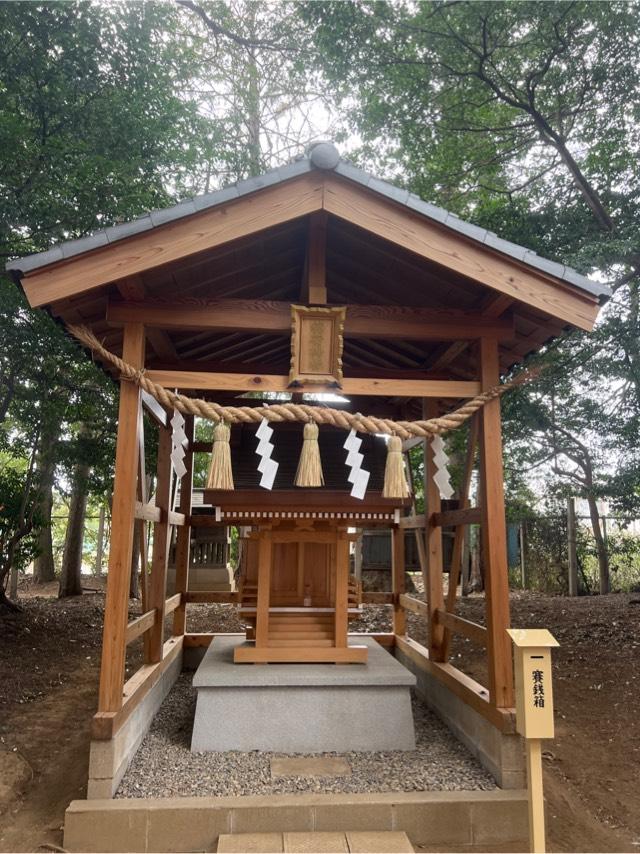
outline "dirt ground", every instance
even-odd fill
[[[548,627],[562,644],[555,656],[556,739],[545,750],[545,780],[550,851],[639,851],[640,844],[640,596],[616,595],[572,600],[528,594],[512,594],[512,624],[522,627]],[[84,797],[87,772],[90,719],[96,708],[103,598],[101,590],[59,602],[53,586],[24,591],[22,614],[0,614],[0,851],[54,850],[61,845],[64,811],[70,800]],[[456,664],[483,681],[483,653],[464,640],[455,647]],[[199,607],[196,630],[231,630],[232,615],[225,616],[225,626],[218,626],[220,609]],[[481,621],[483,603],[480,596],[462,601],[460,614]],[[409,632],[419,641],[424,639],[422,627],[412,619]],[[365,623],[379,623],[378,609],[370,609]],[[102,588],[94,578],[86,586]]]

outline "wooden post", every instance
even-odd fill
[[[188,589],[191,531],[190,519],[192,507],[193,474],[194,460],[193,444],[194,438],[194,415],[186,415],[184,431],[189,444],[184,462],[186,471],[180,482],[180,493],[179,512],[185,515],[185,525],[178,527],[175,554],[175,593],[185,593]],[[175,611],[173,621],[173,635],[183,635],[186,630],[186,603],[183,595],[181,603]]]
[[[149,648],[150,661],[154,663],[162,660],[164,637],[164,617],[170,537],[171,528],[168,516],[171,509],[171,484],[173,471],[171,462],[172,440],[171,427],[160,427],[157,457],[157,473],[155,503],[161,512],[160,521],[154,524],[152,557],[148,608],[156,610],[155,622],[149,633]]]
[[[135,384],[121,379],[112,512],[112,523],[105,608],[99,696],[99,712],[113,712],[121,709],[125,670],[125,637],[128,618],[128,600],[133,538],[133,524],[135,508],[138,454],[138,431],[140,404],[140,390]],[[144,326],[139,323],[125,323],[123,335],[123,360],[139,369],[144,368]]]
[[[456,526],[449,575],[449,580],[446,601],[446,610],[451,613],[455,613],[458,583],[460,579],[465,539],[468,535],[470,525],[464,524]],[[459,509],[465,509],[469,507],[469,493],[474,467],[478,434],[478,418],[474,416],[470,425],[467,452],[460,493]],[[452,639],[452,631],[445,627],[443,639],[443,660],[448,660]],[[464,580],[461,584],[461,592],[464,585]]]
[[[437,611],[443,609],[444,603],[442,578],[443,572],[442,528],[429,524],[432,514],[441,512],[441,502],[439,490],[433,478],[435,471],[431,442],[425,438],[424,445],[424,491],[426,530],[427,587],[426,594],[429,613],[429,650],[430,658],[435,661],[444,661],[444,628],[437,620]],[[437,400],[427,398],[423,403],[423,418],[430,419],[438,416]]]
[[[513,706],[513,673],[510,643],[506,630],[510,625],[507,557],[500,408],[499,399],[493,399],[480,410],[480,479],[482,522],[482,539],[485,573],[485,586],[488,668],[490,697],[492,704],[499,708]],[[497,341],[483,338],[480,342],[480,366],[482,389],[486,390],[498,384],[500,371]]]
[[[395,635],[406,636],[406,612],[399,602],[399,596],[405,592],[405,530],[394,524],[392,531],[392,581],[393,603],[393,630]]]
[[[258,579],[255,644],[256,648],[268,646],[270,589],[271,581],[272,553],[272,535],[270,529],[264,529],[259,532],[258,565]]]
[[[327,300],[326,279],[326,240],[327,214],[324,210],[310,214],[305,277],[303,289],[303,299],[312,304],[326,304]]]
[[[578,577],[577,572],[578,568],[577,557],[576,519],[575,510],[575,500],[572,496],[567,499],[567,528],[568,550],[568,592],[569,596],[578,596]]]
[[[334,635],[336,647],[348,647],[348,597],[349,559],[349,541],[346,531],[339,530],[336,545],[336,567],[334,613]]]

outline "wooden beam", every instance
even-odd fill
[[[315,384],[306,390],[334,392],[338,391],[346,395],[392,396],[450,398],[455,399],[476,397],[480,392],[480,383],[475,381],[407,380],[377,378],[361,378],[345,377],[340,389],[330,386],[322,386]],[[280,392],[289,391],[290,376],[174,371],[148,370],[145,375],[154,382],[168,388],[231,391],[257,391]]]
[[[452,633],[456,633],[461,634],[481,646],[486,646],[487,642],[487,631],[485,627],[444,610],[438,610],[436,613],[437,621]]]
[[[513,677],[511,643],[506,631],[510,627],[506,526],[504,499],[500,404],[499,398],[486,404],[478,413],[480,421],[480,481],[483,533],[482,540],[485,571],[485,589],[489,685],[492,703],[499,708],[513,706]],[[480,363],[481,379],[484,389],[489,389],[499,382],[499,357],[496,341],[480,340]]]
[[[223,299],[215,301],[193,298],[188,300],[170,302],[150,301],[139,303],[109,301],[107,308],[106,320],[113,325],[142,320],[146,326],[165,329],[222,331],[227,332],[247,331],[264,334],[291,335],[291,303],[260,300]],[[499,319],[488,317],[479,312],[433,309],[414,307],[367,305],[347,305],[344,333],[346,338],[366,339],[436,341],[474,340],[481,336],[510,341],[514,336],[514,325],[512,317]]]
[[[326,175],[324,192],[324,208],[330,213],[447,268],[470,278],[493,290],[538,309],[547,314],[588,331],[593,328],[599,309],[596,298],[578,291],[571,286],[524,265],[424,217],[413,213],[402,206],[394,205],[364,189],[334,175]]]
[[[367,663],[368,650],[367,646],[328,647],[277,647],[273,648],[263,647],[240,646],[234,650],[234,663],[276,663],[281,662],[298,663]]]
[[[256,647],[268,647],[270,594],[272,559],[272,542],[270,530],[261,530],[258,548],[258,572],[256,618]]]
[[[140,391],[134,384],[123,380],[120,384],[120,394],[112,514],[111,538],[104,621],[98,711],[108,713],[117,712],[122,706],[125,667],[126,635],[133,538],[133,523],[136,498],[137,470],[138,472]],[[127,362],[141,370],[144,366],[144,327],[140,324],[127,324],[124,330],[123,355]]]
[[[151,344],[153,350],[159,358],[168,359],[172,359],[177,358],[177,352],[166,331],[158,328],[145,327],[145,333],[148,340]],[[119,292],[124,299],[135,302],[143,301],[147,295],[144,283],[140,275],[133,275],[116,282],[116,286]]]
[[[150,583],[149,588],[149,606],[157,609],[158,618],[150,634],[150,662],[161,661],[164,638],[164,617],[170,532],[171,528],[168,519],[168,515],[171,499],[172,465],[171,461],[172,439],[171,427],[159,429],[155,502],[161,513],[161,518],[154,525]]]
[[[426,602],[405,594],[400,594],[399,601],[400,606],[420,616],[429,617],[429,607]]]
[[[393,630],[395,635],[406,635],[407,628],[405,611],[400,602],[402,595],[405,591],[405,537],[404,530],[394,525],[391,532],[392,542],[392,588],[394,600],[393,613]]]
[[[336,648],[345,648],[348,644],[347,638],[348,628],[349,568],[349,540],[345,531],[339,531],[335,547],[336,553],[334,600],[334,642]]]
[[[186,471],[180,482],[180,498],[179,509],[186,519],[190,519],[193,487],[194,455],[193,449],[194,431],[194,416],[186,415],[184,431],[189,444],[189,448],[184,461]],[[191,534],[190,524],[186,524],[178,529],[176,537],[175,562],[175,587],[176,593],[186,593],[188,586]],[[181,601],[174,615],[173,622],[173,635],[184,635],[186,628],[186,602],[182,596]]]
[[[436,621],[436,611],[444,607],[443,588],[443,560],[442,529],[429,524],[425,530],[427,575],[426,596],[429,609],[429,656],[434,661],[444,661],[443,642],[443,627]],[[439,489],[434,480],[435,468],[433,459],[434,455],[430,438],[424,441],[424,490],[425,510],[428,518],[440,513],[441,502]],[[430,419],[438,416],[438,408],[436,400],[425,400],[423,404],[423,418]]]
[[[471,508],[467,507],[454,510],[440,512],[431,514],[430,519],[430,525],[433,527],[447,527],[477,524],[481,523],[482,519],[482,512],[481,508],[475,507]]]
[[[496,708],[489,702],[489,692],[480,684],[450,664],[437,662],[431,660],[427,649],[412,639],[396,637],[396,647],[416,664],[421,669],[434,677],[444,685],[452,692],[491,723],[500,731],[506,733],[515,733],[515,710]]]
[[[126,644],[129,645],[134,640],[153,626],[156,618],[156,610],[152,609],[131,621],[127,626],[126,633]]]
[[[323,175],[315,170],[310,173],[286,182],[267,187],[229,203],[180,219],[130,238],[37,271],[23,279],[23,287],[32,308],[81,293],[128,276],[148,270],[230,242],[322,209]]]
[[[427,523],[425,514],[419,514],[417,515],[411,515],[400,518],[399,526],[405,530],[420,529],[424,529]],[[424,442],[424,440],[420,438],[420,442]]]
[[[310,214],[309,221],[307,252],[305,271],[305,280],[303,286],[303,301],[312,304],[326,304],[327,300],[326,277],[326,252],[327,230],[327,215],[325,210]]]
[[[181,604],[182,597],[182,593],[178,592],[165,600],[165,609],[164,607],[165,616],[174,612]]]
[[[108,740],[112,739],[179,654],[182,648],[183,637],[169,639],[164,645],[162,660],[156,663],[145,664],[136,671],[125,684],[122,690],[122,700],[121,707],[114,711],[99,711],[92,719],[91,736],[97,740]]]
[[[460,577],[465,538],[468,534],[468,530],[465,525],[457,525],[455,529],[451,561],[449,572],[449,582],[446,600],[446,609],[451,615],[455,611],[456,603],[457,589]],[[468,507],[470,499],[469,494],[474,467],[478,437],[478,418],[477,414],[472,417],[469,428],[467,451],[460,490],[460,509],[464,510]],[[452,638],[452,631],[445,625],[444,639],[445,661],[448,659]]]

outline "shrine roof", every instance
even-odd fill
[[[528,248],[501,238],[493,232],[463,220],[455,214],[421,199],[407,190],[380,179],[359,168],[340,156],[335,146],[327,142],[321,142],[311,147],[306,156],[298,158],[286,165],[207,194],[200,195],[163,209],[152,211],[132,221],[111,226],[81,238],[58,243],[46,251],[16,259],[6,264],[6,269],[20,275],[82,255],[201,212],[223,205],[267,187],[287,181],[316,169],[332,172],[351,182],[366,187],[369,191],[392,201],[473,241],[573,286],[602,300],[610,296],[610,290],[605,284],[590,279],[567,265],[544,258]]]

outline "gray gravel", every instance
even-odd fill
[[[195,706],[195,691],[191,685],[193,674],[185,673],[178,680],[163,704],[117,791],[116,797],[226,796],[314,792],[319,793],[356,793],[361,792],[491,789],[496,788],[493,780],[441,722],[418,699],[413,702],[417,747],[415,751],[391,752],[355,752],[340,754],[351,766],[352,776],[333,778],[271,778],[270,759],[284,755],[259,751],[192,754],[189,749]]]

